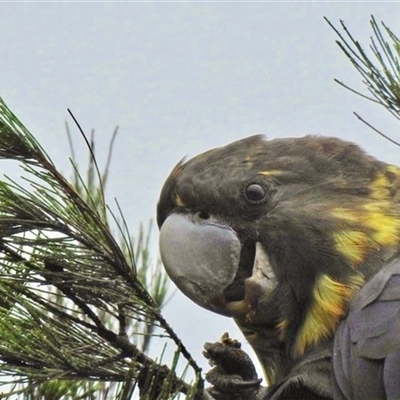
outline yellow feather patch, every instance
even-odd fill
[[[364,281],[360,275],[355,275],[348,284],[343,284],[334,280],[327,275],[323,274],[316,280],[312,294],[313,296],[311,304],[303,324],[300,329],[296,338],[294,350],[296,355],[300,356],[304,353],[308,346],[313,345],[324,339],[328,338],[336,328],[340,320],[346,313],[348,301],[360,287]]]
[[[370,241],[368,237],[365,233],[358,231],[346,230],[341,231],[333,233],[333,238],[335,245],[336,250],[348,260],[352,265],[356,265],[360,263],[364,260],[365,255],[370,246]]]
[[[379,203],[371,203],[367,204],[363,207],[365,211],[365,216],[363,219],[363,224],[372,231],[371,238],[382,246],[389,246],[397,244],[399,240],[400,222],[399,214],[393,212],[390,205],[385,202],[383,204]]]
[[[384,172],[379,172],[372,181],[370,185],[370,197],[377,200],[386,199],[389,197],[389,192],[388,190],[390,186],[390,181]]]
[[[400,168],[398,166],[390,164],[388,164],[386,168],[386,171],[395,175],[399,178],[400,178]]]
[[[331,215],[340,221],[337,225],[337,229],[332,233],[332,237],[336,250],[350,262],[354,267],[365,260],[369,251],[390,246],[392,247],[400,245],[400,208],[397,202],[385,200],[365,199],[351,209],[347,209],[343,207],[335,208],[331,211]]]
[[[398,198],[399,194],[400,182],[400,168],[394,165],[387,165],[385,169],[377,173],[373,180],[371,182],[369,186],[370,192],[370,197],[374,199],[380,200],[389,199],[393,197]]]
[[[369,197],[378,201],[370,201],[362,206],[364,214],[360,221],[364,226],[372,231],[371,235],[371,239],[381,246],[394,246],[400,243],[400,211],[398,203],[400,192],[400,168],[394,165],[387,165],[385,169],[376,174],[376,175],[369,185],[370,193]]]

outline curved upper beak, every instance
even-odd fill
[[[260,243],[256,243],[254,257],[250,261],[250,265],[244,266],[241,258],[242,244],[236,232],[228,225],[214,218],[202,219],[190,214],[171,214],[162,224],[160,232],[160,250],[161,258],[168,274],[182,292],[200,306],[223,315],[249,319],[255,317],[261,303],[265,306],[265,301],[270,295],[276,284],[275,276]],[[225,293],[231,293],[238,284],[243,287],[243,297],[236,301],[228,301]],[[239,270],[244,267],[249,270],[245,275]]]
[[[206,220],[196,220],[195,215],[171,214],[164,222],[160,231],[160,250],[161,258],[168,274],[181,291],[200,306],[215,312],[228,315],[224,310],[224,301],[223,290],[232,283],[238,270],[241,248],[240,241],[235,233],[229,226],[219,223],[211,218]]]

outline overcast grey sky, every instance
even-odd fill
[[[110,203],[117,197],[132,231],[136,233],[139,223],[154,218],[157,198],[163,182],[176,162],[180,159],[255,133],[262,133],[271,138],[317,134],[341,137],[358,143],[377,157],[396,163],[400,150],[382,139],[357,120],[351,113],[357,111],[386,133],[398,133],[397,121],[384,110],[357,97],[333,82],[335,77],[361,89],[360,78],[334,43],[336,37],[322,17],[327,16],[336,26],[342,18],[355,37],[367,46],[372,31],[368,23],[372,13],[399,34],[400,6],[397,2],[374,2],[83,2],[0,2],[0,95],[43,145],[57,165],[65,172],[69,171],[67,144],[64,121],[70,121],[66,109],[71,109],[85,131],[96,130],[99,163],[104,165],[109,139],[116,125],[121,128],[115,146],[108,192]],[[201,359],[202,342],[217,339],[224,330],[234,331],[233,322],[201,310],[178,294],[166,309],[166,316],[196,358]],[[81,156],[87,152],[77,129],[72,129],[76,146],[81,148]]]

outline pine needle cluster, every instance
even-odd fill
[[[161,314],[161,308],[167,296],[167,279],[159,264],[153,269],[149,268],[148,237],[142,230],[135,244],[122,217],[116,218],[106,205],[104,198],[104,183],[107,177],[108,167],[103,175],[99,173],[93,152],[93,142],[87,179],[82,178],[74,162],[74,176],[71,182],[62,175],[41,146],[0,98],[0,159],[15,160],[22,169],[20,182],[6,178],[0,182],[0,398],[6,398],[53,399],[107,398],[128,399],[135,393],[137,382],[141,382],[141,398],[166,399],[179,392],[186,393],[190,399],[196,390],[174,374],[174,367],[161,366],[146,355],[151,337],[156,334],[175,343],[176,351],[174,365],[180,357],[186,359],[198,378],[197,384],[201,383],[200,370],[175,333]],[[114,235],[108,221],[111,216],[118,233]]]
[[[367,94],[353,88],[339,80],[335,79],[337,83],[354,93],[366,99],[382,106],[390,112],[395,118],[400,119],[400,40],[384,22],[378,23],[373,15],[371,17],[370,23],[372,31],[371,42],[369,46],[365,49],[359,41],[351,34],[344,21],[340,21],[340,28],[336,28],[326,17],[325,19],[338,36],[337,44],[361,76],[363,85],[367,90]],[[400,145],[400,143],[375,128],[356,113],[357,117],[371,128],[377,133],[396,145]]]

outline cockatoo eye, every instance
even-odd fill
[[[267,192],[265,188],[261,185],[258,183],[251,183],[246,187],[244,192],[247,199],[251,202],[259,202],[265,199]]]

